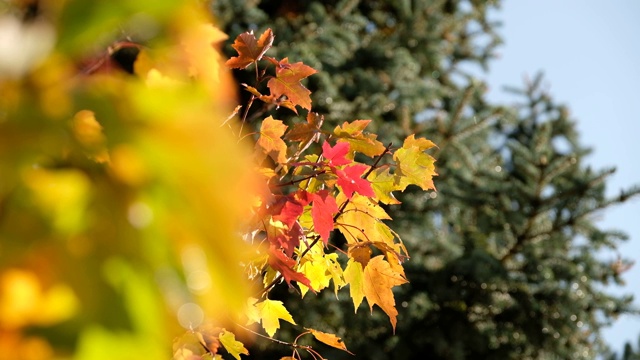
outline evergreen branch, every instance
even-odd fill
[[[461,119],[463,110],[468,104],[471,99],[474,89],[474,85],[472,84],[465,89],[463,94],[451,118],[449,128],[449,134],[452,134],[457,123]],[[454,136],[450,136],[451,139]]]

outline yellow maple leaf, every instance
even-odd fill
[[[367,197],[355,194],[347,205],[345,209],[336,222],[338,228],[345,237],[349,244],[354,244],[361,241],[368,242],[374,242],[379,241],[391,244],[394,244],[394,235],[386,224],[380,220],[391,219],[384,209]],[[343,195],[338,197],[337,202],[341,203],[343,199]]]
[[[354,354],[349,351],[341,338],[335,335],[336,334],[327,333],[312,329],[308,328],[304,328],[307,330],[319,341],[323,343],[333,347],[344,351],[354,356]]]
[[[435,159],[431,156],[425,153],[424,151],[436,145],[430,141],[425,139],[415,139],[413,135],[406,138],[403,146],[394,153],[393,157],[397,164],[397,168],[394,174],[396,178],[395,183],[399,184],[398,190],[403,191],[409,184],[414,184],[420,187],[424,190],[436,190],[432,178],[437,175],[435,168]]]
[[[391,267],[389,263],[385,260],[382,254],[371,259],[364,270],[364,278],[363,291],[372,312],[373,310],[373,305],[377,305],[389,316],[394,332],[396,326],[398,313],[395,307],[395,301],[392,289],[395,286],[401,285],[408,282],[403,273],[399,273]]]
[[[305,275],[309,280],[313,289],[319,291],[327,287],[331,279],[331,276],[327,274],[328,270],[326,264],[321,261],[307,261],[299,267],[299,272]],[[302,297],[308,292],[309,288],[301,283],[298,283],[301,291]]]
[[[361,263],[351,258],[348,262],[346,267],[344,271],[344,276],[345,282],[349,284],[350,290],[350,295],[354,304],[355,313],[362,302],[364,295],[364,274],[363,267]]]
[[[276,162],[281,164],[286,162],[287,158],[286,155],[287,145],[282,139],[287,127],[282,121],[273,119],[273,117],[269,116],[261,123],[260,136],[255,146],[256,152],[256,158],[259,163],[269,156]]]
[[[243,344],[235,339],[235,335],[227,330],[223,330],[223,331],[219,336],[219,341],[230,355],[231,354],[235,359],[240,360],[240,354],[249,355],[249,351],[245,348]]]
[[[280,326],[279,320],[281,319],[295,325],[297,325],[281,301],[266,299],[254,307],[258,310],[262,325],[268,335],[272,337]]]

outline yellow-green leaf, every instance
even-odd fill
[[[344,271],[344,276],[345,282],[349,284],[350,290],[350,295],[354,304],[355,313],[362,302],[364,295],[364,278],[363,265],[353,259],[349,259],[346,267]]]
[[[395,175],[400,186],[399,190],[404,190],[408,185],[413,184],[419,186],[424,190],[435,189],[432,177],[438,175],[435,171],[435,159],[422,151],[420,146],[412,145],[412,142],[405,142],[404,146],[396,151],[393,157],[397,164]]]
[[[373,171],[367,178],[371,183],[373,189],[379,201],[386,204],[401,204],[395,197],[392,192],[395,191],[400,190],[401,184],[398,178],[391,173],[388,167],[384,168],[379,168]]]
[[[356,120],[350,123],[346,122],[336,127],[333,132],[334,136],[340,138],[340,141],[345,141],[349,143],[351,151],[356,151],[371,157],[379,155],[385,150],[385,146],[380,141],[376,140],[377,136],[376,134],[366,133],[363,131],[372,120]]]
[[[222,345],[235,359],[240,360],[240,354],[249,355],[249,351],[245,348],[243,344],[235,339],[235,335],[227,330],[223,330],[223,331],[219,336],[219,340]]]

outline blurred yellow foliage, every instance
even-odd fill
[[[22,64],[15,64],[17,57],[4,57],[0,63],[0,210],[0,359],[144,359],[168,358],[172,338],[203,320],[222,326],[228,323],[241,311],[251,290],[239,265],[252,250],[237,235],[260,186],[250,164],[251,151],[238,141],[232,126],[221,126],[235,107],[235,87],[216,47],[227,36],[214,27],[200,1],[157,0],[92,2],[83,0],[40,1],[44,16],[38,19],[57,37],[55,42],[33,43],[37,48],[20,56],[38,56]],[[82,70],[86,59],[97,56],[97,65],[109,60],[108,41],[117,41],[123,28],[145,36],[133,75],[116,69],[88,74]],[[1,17],[13,16],[21,11],[16,1],[16,10]],[[38,337],[25,335],[37,328]],[[19,31],[34,31],[18,26]]]
[[[76,313],[78,305],[76,297],[69,286],[62,284],[57,284],[47,289],[43,288],[37,276],[31,272],[15,269],[7,269],[2,274],[0,280],[0,328],[5,330],[21,328],[30,325],[52,325],[69,318]]]

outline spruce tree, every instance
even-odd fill
[[[609,360],[640,360],[640,338],[639,336],[637,344],[635,348],[630,342],[625,343],[624,347],[621,354],[616,353],[612,353],[606,358]]]
[[[214,0],[211,8],[230,37],[253,28],[258,33],[271,27],[276,35],[275,54],[318,68],[320,73],[309,78],[308,86],[313,92],[313,110],[326,115],[326,121],[336,125],[347,119],[369,119],[384,141],[396,144],[411,132],[431,139],[438,144],[436,191],[423,196],[409,189],[398,198],[403,204],[389,210],[412,257],[405,266],[410,283],[397,293],[400,314],[395,336],[377,309],[372,316],[355,316],[349,303],[316,299],[288,300],[287,306],[342,337],[358,358],[385,359],[537,359],[590,359],[607,352],[599,331],[619,315],[632,312],[631,297],[612,296],[603,286],[621,282],[620,275],[629,263],[623,258],[606,261],[596,254],[603,249],[614,250],[625,234],[599,228],[593,215],[640,193],[638,188],[621,191],[616,198],[605,197],[606,180],[615,169],[591,169],[584,161],[590,150],[580,143],[568,106],[556,103],[541,87],[541,75],[514,92],[520,104],[511,107],[487,102],[485,84],[473,75],[472,67],[487,69],[499,43],[498,24],[489,20],[488,12],[499,8],[499,2],[444,0],[418,1],[374,0],[287,1],[283,0]],[[278,110],[273,115],[290,123],[304,119]]]

